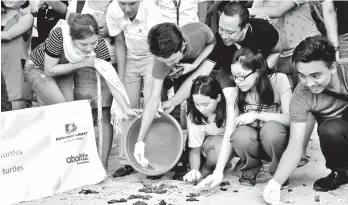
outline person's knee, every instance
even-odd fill
[[[263,126],[260,131],[260,137],[261,141],[266,141],[270,143],[273,143],[281,141],[285,141],[287,134],[287,132],[286,127],[278,122],[274,121],[267,121]]]
[[[346,136],[347,138],[348,128],[348,122],[347,122],[342,119],[329,119],[331,120],[327,120],[321,123],[318,129],[318,133],[320,140],[331,143],[332,144],[338,144],[342,142],[342,139]]]
[[[250,147],[251,144],[257,144],[257,131],[252,128],[248,126],[242,126],[235,129],[235,130],[231,136],[231,140],[230,141],[235,149],[242,149]]]
[[[218,154],[221,148],[222,139],[224,139],[221,136],[217,137],[218,136],[214,137],[208,140],[212,140],[209,142],[209,141],[205,143],[205,145],[203,147],[203,151],[204,153],[208,153],[213,150],[214,152],[214,153]]]

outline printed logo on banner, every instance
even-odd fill
[[[67,124],[65,125],[65,129],[67,134],[71,134],[71,133],[76,131],[77,130],[77,126],[73,123],[69,123],[71,124]]]
[[[75,140],[81,140],[85,137],[83,136],[87,136],[88,132],[77,132],[77,125],[76,127],[75,123],[67,123],[69,124],[65,124],[65,131],[67,135],[61,137],[57,137],[56,140],[57,141],[58,141],[64,140],[64,144],[66,142],[69,142]]]
[[[89,159],[88,154],[82,153],[76,156],[71,155],[71,156],[66,158],[66,162],[69,164],[73,163],[82,164],[89,163]]]

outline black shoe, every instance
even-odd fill
[[[348,176],[346,172],[336,172],[332,171],[327,177],[322,178],[315,181],[313,185],[314,190],[324,192],[337,189],[340,186],[348,183]]]
[[[157,180],[161,178],[162,176],[163,175],[160,175],[156,176],[147,176],[147,179],[153,180]]]
[[[257,175],[256,174],[254,175],[249,176],[244,174],[243,173],[239,179],[239,183],[247,186],[255,186],[256,184],[256,179]]]
[[[173,180],[176,180],[183,181],[183,178],[188,171],[188,170],[187,166],[183,166],[185,165],[181,166],[176,166],[174,170],[175,172],[173,178]]]
[[[117,169],[112,176],[115,178],[120,177],[126,176],[134,172],[134,170],[131,166],[127,165],[123,165]]]

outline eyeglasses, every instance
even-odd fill
[[[256,72],[254,71],[252,72],[247,75],[243,77],[244,76],[236,76],[232,75],[228,76],[231,78],[229,79],[236,80],[241,81],[239,82],[246,81],[244,80],[252,74]]]

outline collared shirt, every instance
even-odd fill
[[[169,22],[177,24],[177,8],[174,2],[175,1],[176,1],[179,9],[179,25],[177,26],[181,27],[185,25],[190,23],[199,22],[198,14],[198,4],[205,1],[206,0],[150,0],[157,4],[161,11],[165,22]],[[179,3],[180,1],[180,5],[179,7]]]
[[[114,1],[109,5],[106,19],[110,36],[116,36],[123,32],[125,37],[125,41],[127,50],[127,58],[140,59],[151,57],[153,57],[149,50],[149,47],[147,43],[147,39],[148,33],[152,27],[158,24],[163,22],[162,15],[159,8],[151,2],[145,1],[141,1],[139,7],[138,11],[134,20],[130,22],[130,19],[126,17],[124,13],[119,6],[118,1]]]

